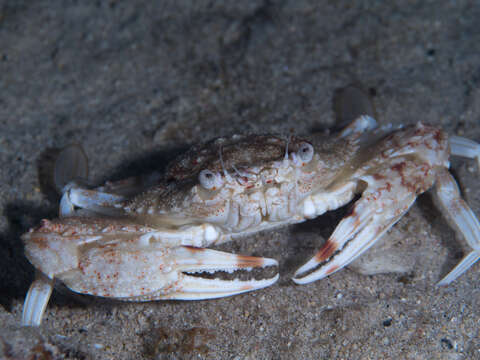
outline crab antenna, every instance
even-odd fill
[[[288,149],[291,138],[291,136],[293,135],[289,134],[286,141],[286,148],[285,153],[284,160],[288,160]]]
[[[231,182],[232,179],[230,175],[227,170],[223,161],[222,152],[222,146],[220,146],[219,149],[219,154],[220,162],[222,169],[223,172],[225,177],[228,182]]]
[[[248,181],[243,178],[245,178],[249,179],[247,175],[242,175],[242,174],[232,163],[232,166],[235,172],[238,176],[237,180],[241,185],[245,185]]]
[[[237,175],[241,177],[245,176],[241,174],[239,170],[234,166],[236,165],[232,165],[232,167]]]

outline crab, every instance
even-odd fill
[[[26,256],[37,270],[37,276],[27,293],[22,319],[24,325],[39,325],[56,279],[75,292],[129,301],[146,301],[168,299],[192,300],[217,298],[259,289],[273,284],[278,278],[278,274],[265,279],[231,280],[204,278],[201,273],[270,267],[279,265],[272,259],[230,254],[206,248],[214,245],[278,227],[302,222],[343,206],[358,197],[350,210],[315,256],[296,271],[292,280],[298,284],[310,283],[339,271],[367,250],[405,214],[418,196],[432,187],[446,216],[465,238],[472,250],[439,284],[445,286],[466,271],[480,256],[480,224],[472,211],[461,197],[456,182],[448,170],[450,154],[476,159],[480,165],[480,145],[470,140],[456,136],[448,137],[444,131],[422,123],[406,126],[378,126],[371,114],[360,114],[339,134],[332,137],[322,133],[305,136],[241,135],[219,138],[192,149],[172,162],[164,174],[140,183],[133,178],[91,189],[72,179],[77,176],[64,174],[59,219],[43,220],[40,226],[23,235]],[[70,148],[63,152],[76,159],[75,163],[86,164],[81,151]],[[83,164],[78,173],[85,174]]]

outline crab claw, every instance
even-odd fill
[[[187,275],[187,273],[213,273],[222,271],[231,273],[240,270],[245,270],[249,271],[255,268],[264,268],[270,266],[278,266],[278,262],[274,259],[237,255],[209,249],[186,246],[182,246],[175,250],[176,264],[177,271],[181,272],[176,291],[163,295],[158,295],[157,299],[197,300],[218,298],[234,295],[267,287],[275,283],[278,279],[279,275],[277,274],[273,277],[261,280],[240,280],[236,279],[232,280],[208,279],[196,276]]]
[[[314,257],[296,271],[292,280],[298,284],[306,284],[323,278],[330,275],[346,266],[366,251],[391,227],[400,219],[403,212],[400,216],[388,217],[384,218],[380,215],[375,216],[374,211],[368,211],[370,209],[362,209],[367,211],[354,211],[353,215],[344,219],[338,226],[330,238],[318,252]],[[360,210],[363,204],[359,204],[356,210]]]
[[[163,271],[156,273],[151,273],[148,278],[142,278],[141,274],[151,270],[151,266],[145,264],[146,259],[158,257],[159,252],[154,249],[147,250],[148,254],[136,253],[133,259],[129,257],[116,256],[119,267],[112,269],[104,269],[104,277],[96,273],[98,277],[95,285],[91,285],[89,266],[80,271],[58,276],[68,287],[77,292],[97,295],[127,301],[182,300],[198,300],[220,298],[234,295],[263,288],[271,285],[278,280],[279,275],[260,280],[231,280],[209,279],[187,274],[197,273],[234,272],[240,270],[248,270],[272,266],[278,266],[278,262],[274,259],[237,255],[208,249],[185,246],[181,246],[170,250],[168,256],[175,260],[165,266]],[[36,279],[32,284],[28,292],[23,308],[22,321],[22,326],[39,326],[51,294],[53,287],[54,280],[37,271]],[[115,272],[117,277],[114,283],[107,279],[112,279]],[[102,269],[97,262],[96,269]],[[147,287],[155,289],[151,291],[146,290]],[[123,268],[123,274],[117,271]],[[133,293],[126,296],[126,292]]]
[[[147,245],[133,248],[118,246],[106,246],[102,248],[93,248],[84,254],[85,260],[81,259],[78,269],[61,274],[57,277],[64,282],[66,286],[76,292],[117,299],[125,301],[150,301],[170,299],[185,300],[198,300],[216,298],[229,296],[266,287],[272,284],[278,279],[278,275],[266,279],[258,280],[251,278],[247,280],[224,280],[202,277],[202,273],[214,274],[218,272],[226,272],[231,273],[241,270],[248,271],[252,269],[279,265],[276,260],[264,258],[237,255],[204,248],[198,248],[189,246],[167,247],[160,246],[158,242],[154,241]]]
[[[234,272],[241,270],[278,266],[277,261],[272,259],[231,254],[210,249],[181,245],[176,246],[162,238],[152,229],[124,219],[68,217],[51,221],[43,221],[40,227],[32,230],[23,236],[26,256],[38,270],[37,278],[29,289],[24,306],[22,325],[39,326],[56,278],[72,290],[79,293],[127,301],[149,301],[169,299],[194,300],[208,299],[229,296],[266,287],[276,282],[279,275],[265,275],[263,279],[257,280],[251,275],[245,280],[226,280],[214,279],[211,275],[202,277],[201,273]]]
[[[426,177],[423,183],[412,183],[410,187],[405,186],[402,179],[395,175],[397,163],[393,163],[392,168],[376,169],[387,176],[379,176],[375,173],[361,178],[369,185],[355,205],[350,214],[341,221],[329,239],[313,258],[297,270],[292,281],[298,284],[306,284],[323,278],[345,267],[371,247],[389,229],[406,213],[416,198],[416,193],[420,193],[430,186],[433,181],[430,177]],[[405,173],[414,172],[422,164],[408,163],[399,158],[398,164],[402,164]]]
[[[251,277],[247,280],[224,280],[210,277],[219,272],[233,273],[240,270],[250,271],[254,268],[261,268],[273,266],[278,266],[277,260],[272,259],[232,254],[209,249],[186,246],[158,249],[153,242],[150,246],[135,252],[134,257],[122,250],[115,256],[119,267],[105,269],[105,274],[89,292],[100,296],[111,297],[128,301],[149,301],[170,299],[183,300],[197,300],[210,299],[229,296],[266,287],[276,282],[278,278],[278,274],[266,279],[257,280]],[[79,291],[85,276],[81,275],[72,281],[68,279],[67,284],[72,290]],[[109,280],[120,268],[123,272],[113,283]],[[208,277],[202,277],[202,273],[209,273]],[[83,268],[85,273],[89,272],[89,268]],[[108,292],[103,292],[103,288],[107,288]]]

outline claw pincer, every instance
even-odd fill
[[[276,261],[271,259],[237,255],[208,249],[189,246],[172,246],[153,235],[155,230],[147,226],[123,219],[70,217],[51,221],[44,220],[39,228],[31,231],[23,236],[27,258],[41,272],[32,286],[26,299],[23,320],[24,325],[39,325],[55,279],[62,281],[66,286],[75,292],[128,301],[146,301],[166,299],[192,300],[209,299],[233,295],[269,286],[277,280],[278,276],[263,280],[233,280],[205,279],[191,274],[204,272],[231,271],[277,265]]]

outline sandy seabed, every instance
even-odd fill
[[[281,280],[268,289],[215,301],[124,303],[74,295],[62,288],[54,292],[40,328],[23,328],[19,325],[23,300],[35,272],[24,256],[20,235],[43,219],[56,217],[57,200],[43,192],[37,174],[38,158],[45,149],[75,143],[82,144],[90,160],[91,177],[95,182],[163,169],[170,159],[191,145],[232,133],[307,133],[335,126],[332,98],[335,91],[352,83],[363,85],[372,95],[380,123],[409,124],[422,121],[480,142],[480,3],[473,1],[411,1],[394,4],[379,1],[12,1],[0,2],[0,357],[7,359],[371,359],[480,359],[480,280],[478,263],[449,287],[439,288],[434,284],[459,262],[465,247],[446,224],[428,194],[421,196],[406,216],[385,236],[384,243],[370,258],[390,256],[402,272],[365,276],[349,268],[310,285],[296,286],[290,279],[296,269],[311,257],[341,218],[340,211],[325,215],[321,219],[254,236],[225,246],[228,251],[279,259]],[[480,217],[479,170],[471,160],[453,160],[452,169],[471,208]]]

